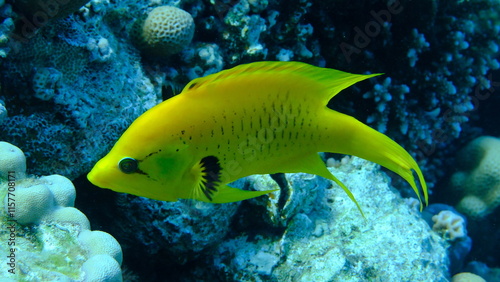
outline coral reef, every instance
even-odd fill
[[[158,103],[160,99],[161,86],[154,79],[162,79],[152,71],[148,78],[144,71],[137,67],[140,63],[140,56],[131,49],[120,47],[118,41],[109,28],[96,17],[86,22],[74,15],[46,26],[27,44],[22,45],[15,56],[8,57],[3,63],[5,77],[2,83],[3,98],[10,114],[4,119],[0,133],[0,138],[20,145],[27,155],[31,173],[41,175],[53,172],[72,178],[76,177],[89,169],[98,158],[105,153],[116,139],[133,120],[147,109]]]
[[[26,177],[26,168],[25,157],[20,149],[6,142],[0,142],[0,156],[2,157],[0,171],[0,197],[3,202],[1,212],[0,223],[7,232],[1,232],[0,241],[8,244],[9,248],[1,248],[2,262],[0,278],[5,279],[14,279],[18,281],[31,281],[35,279],[43,281],[121,281],[121,273],[122,253],[121,248],[117,241],[109,234],[101,231],[90,231],[90,224],[86,216],[77,209],[73,207],[75,199],[75,189],[72,183],[66,178],[59,175],[44,176],[40,178]]]
[[[26,153],[29,173],[38,175],[59,174],[73,179],[87,172],[137,116],[160,101],[178,92],[189,80],[214,73],[237,64],[258,60],[295,60],[357,73],[382,72],[386,75],[352,88],[335,98],[329,106],[359,119],[384,132],[417,156],[431,189],[453,164],[448,158],[466,140],[485,134],[470,126],[477,124],[479,108],[492,107],[491,116],[496,117],[494,87],[498,87],[499,24],[500,8],[496,0],[445,1],[426,0],[374,1],[295,0],[285,1],[251,0],[200,0],[119,1],[93,0],[79,9],[86,1],[65,1],[78,4],[58,16],[43,22],[44,27],[26,24],[37,10],[18,3],[44,3],[29,0],[17,1],[0,1],[0,139],[16,144]],[[331,273],[357,272],[354,277],[384,277],[375,258],[357,253],[344,235],[351,235],[360,240],[358,223],[341,222],[334,216],[335,223],[319,224],[321,194],[313,194],[328,184],[307,176],[304,180],[294,180],[293,189],[274,198],[255,200],[223,207],[211,207],[189,203],[160,203],[123,195],[118,196],[122,227],[115,225],[110,229],[127,242],[128,250],[146,249],[141,253],[157,258],[166,254],[165,258],[157,260],[159,270],[167,262],[186,277],[251,277],[244,267],[255,270],[262,279],[278,276],[288,263],[299,256],[297,233],[311,241],[309,257],[299,258],[292,268],[292,275],[313,277],[313,263],[323,263]],[[489,242],[489,251],[494,252],[499,232],[493,217],[499,212],[493,186],[497,173],[478,174],[471,165],[476,159],[466,157],[453,178],[457,186],[449,184],[443,203],[457,193],[458,209],[470,218],[468,234],[474,239],[475,247]],[[176,7],[190,13],[197,31],[191,44],[176,55],[143,61],[139,50],[133,46],[133,26],[137,19],[145,17],[156,7],[166,5]],[[25,217],[25,222],[38,222],[29,227],[20,227],[19,240],[28,244],[27,238],[48,238],[57,245],[71,233],[67,252],[51,258],[68,257],[71,262],[81,258],[72,279],[78,279],[84,258],[80,257],[82,248],[74,239],[78,232],[66,226],[75,226],[70,222],[53,225],[44,224],[49,215]],[[63,177],[41,177],[30,189],[42,199],[52,198],[56,205],[40,200],[39,215],[46,211],[54,218],[73,212],[71,196],[55,191],[56,186],[47,184]],[[455,272],[470,249],[472,241],[458,238],[452,241],[447,240],[451,272]],[[481,253],[473,253],[478,260],[488,259],[491,268],[470,264],[471,271],[490,281],[498,280],[498,256],[477,257]],[[267,176],[255,176],[243,181],[241,185],[260,189],[279,186]],[[8,153],[0,155],[0,172],[12,169],[20,173],[26,170],[18,165],[25,162],[13,161],[13,166],[4,161]],[[406,197],[413,191],[395,180],[395,185]],[[399,250],[385,262],[401,260],[405,250]],[[496,130],[494,119],[485,116],[481,122]],[[344,198],[336,197],[325,207],[328,212]],[[334,243],[341,237],[346,247],[338,245],[326,246],[327,238]],[[13,32],[23,35],[28,42],[13,40]],[[442,260],[426,267],[445,268]],[[443,209],[429,211],[429,221]],[[476,220],[486,229],[470,228]],[[314,246],[325,244],[325,256]],[[200,263],[192,273],[192,261]],[[214,265],[220,266],[211,272],[205,269]],[[485,233],[475,238],[471,231]],[[417,238],[425,247],[430,242]],[[96,266],[91,259],[86,269]],[[285,184],[295,178],[288,174]],[[459,179],[472,185],[461,185]],[[444,254],[440,248],[435,256]],[[395,200],[385,205],[393,207]],[[39,254],[34,248],[28,252]]]
[[[436,281],[445,281],[447,260],[444,247],[441,240],[429,230],[428,226],[395,195],[386,184],[387,177],[379,171],[377,166],[357,158],[352,158],[349,162],[332,171],[340,180],[352,187],[353,193],[359,200],[367,219],[361,216],[354,205],[340,188],[331,182],[312,175],[298,174],[286,174],[286,180],[292,192],[291,199],[287,204],[294,207],[285,207],[279,217],[286,218],[286,228],[284,232],[269,236],[257,235],[252,238],[247,234],[239,234],[220,244],[214,256],[208,257],[206,261],[214,264],[216,273],[230,280],[247,280],[253,278],[281,281],[295,280],[308,281],[326,281],[383,280],[387,278],[398,280],[418,280],[433,276]],[[389,245],[407,246],[404,248],[388,248]],[[420,272],[414,272],[414,265],[419,265]],[[434,261],[432,268],[425,262]]]
[[[467,223],[466,217],[458,212],[453,207],[443,204],[432,204],[424,209],[422,216],[432,228],[436,232],[449,243],[449,247],[447,248],[448,258],[450,262],[449,269],[450,274],[455,274],[463,269],[465,260],[470,253],[472,246],[472,239],[468,236]]]
[[[448,191],[460,198],[456,206],[459,211],[474,219],[482,218],[493,212],[500,204],[500,139],[488,136],[484,136],[476,139],[471,142],[458,152],[456,159],[457,170],[451,177]]]
[[[193,37],[195,28],[192,16],[184,10],[171,6],[161,6],[155,8],[148,13],[147,17],[137,20],[134,24],[131,37],[136,45],[143,51],[145,55],[155,57],[163,57],[177,53],[183,50],[191,41]]]
[[[265,197],[232,204],[228,214],[223,205],[165,203],[126,195],[113,210],[117,214],[110,214],[112,234],[128,238],[125,251],[133,257],[143,257],[144,250],[151,259],[147,264],[134,260],[133,265],[140,264],[140,268],[134,270],[144,279],[155,279],[153,274],[165,269],[173,269],[177,279],[228,280],[246,281],[251,279],[285,281],[292,280],[315,281],[354,279],[359,280],[393,278],[397,280],[423,280],[427,277],[435,277],[436,281],[445,281],[447,276],[447,265],[446,244],[418,215],[417,211],[407,206],[387,184],[388,177],[379,171],[378,166],[357,158],[345,159],[339,168],[331,168],[332,172],[350,188],[360,203],[367,218],[362,217],[354,204],[336,184],[317,176],[304,174],[286,174],[284,180],[288,188]],[[267,190],[278,187],[277,182],[267,175],[248,177],[237,182],[236,186]],[[139,230],[131,227],[149,220],[151,225],[143,225]],[[407,246],[404,248],[390,248],[394,245]],[[420,271],[414,271],[417,264]]]

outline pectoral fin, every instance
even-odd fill
[[[217,192],[212,196],[212,200],[205,202],[218,203],[227,203],[240,201],[253,198],[273,192],[280,189],[269,190],[263,191],[248,191],[230,187],[226,185],[221,186],[217,187]]]

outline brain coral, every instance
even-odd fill
[[[73,207],[76,195],[75,188],[70,180],[60,175],[37,177],[26,176],[26,159],[22,151],[12,144],[5,142],[0,142],[0,200],[4,201],[0,208],[0,225],[9,227],[7,232],[0,232],[0,242],[14,242],[10,248],[0,248],[0,281],[122,281],[121,267],[122,259],[122,251],[120,245],[110,234],[100,231],[91,231],[89,222],[86,216],[77,209]]]
[[[476,139],[471,142],[458,153],[456,161],[458,171],[453,174],[450,181],[450,189],[453,194],[457,194],[461,197],[456,206],[457,210],[473,218],[481,218],[491,213],[494,209],[500,205],[500,139],[488,136],[484,136]]]
[[[169,6],[161,6],[154,9],[144,18],[137,20],[134,25],[131,36],[136,46],[148,55],[161,56],[166,56],[180,52],[183,49],[191,42],[194,34],[194,21],[191,15],[185,11],[175,7]]]

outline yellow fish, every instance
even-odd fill
[[[329,100],[342,90],[357,82],[380,74],[362,75],[352,74],[332,69],[321,68],[298,62],[257,62],[239,66],[190,81],[180,94],[155,106],[136,119],[120,138],[109,153],[97,163],[88,175],[90,182],[99,187],[164,201],[176,201],[180,199],[193,199],[214,203],[234,202],[256,197],[273,191],[245,191],[225,185],[242,177],[254,174],[286,173],[303,172],[318,175],[336,182],[362,210],[347,187],[328,171],[317,152],[328,152],[354,155],[379,164],[398,174],[408,182],[422,202],[412,171],[417,173],[427,205],[428,195],[425,180],[417,163],[404,149],[391,139],[351,117],[325,107]]]

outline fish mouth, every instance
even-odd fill
[[[102,179],[99,179],[99,176],[95,169],[92,169],[87,175],[87,179],[94,185],[102,188],[104,183],[103,184]]]
[[[87,175],[87,179],[94,185],[99,187],[102,188],[110,189],[111,188],[107,188],[110,186],[106,176],[105,169],[102,165],[99,165],[99,161]]]

